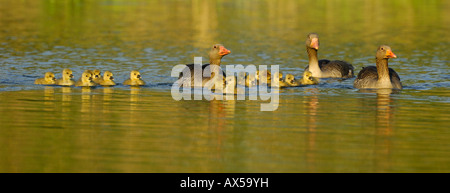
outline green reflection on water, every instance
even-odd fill
[[[450,167],[449,105],[450,68],[448,56],[450,16],[449,3],[445,1],[203,1],[12,1],[1,0],[0,8],[0,171],[5,172],[448,172]],[[170,84],[175,80],[169,76],[172,67],[181,63],[192,63],[194,55],[206,57],[206,50],[214,43],[222,43],[233,52],[223,60],[225,64],[280,64],[281,71],[300,75],[307,61],[304,45],[306,34],[312,31],[319,33],[321,38],[319,57],[352,61],[357,73],[363,66],[374,65],[375,48],[380,44],[390,44],[398,58],[389,63],[399,74],[406,89],[397,93],[373,92],[360,92],[352,88],[352,79],[344,81],[323,80],[319,86],[281,89],[280,106],[276,112],[260,112],[260,104],[267,101],[174,101],[170,95]],[[112,71],[119,83],[126,79],[130,70],[139,69],[149,86],[137,89],[122,86],[89,89],[35,86],[32,81],[47,71],[53,71],[58,76],[63,68],[73,68],[76,79],[85,69],[96,68]]]

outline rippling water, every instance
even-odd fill
[[[449,58],[450,4],[446,1],[367,1],[355,3],[347,1],[95,1],[12,1],[0,0],[0,171],[5,172],[450,172],[450,160],[450,72]],[[264,100],[174,101],[169,90],[176,78],[170,76],[171,68],[178,64],[193,63],[194,56],[201,56],[207,62],[207,51],[213,43],[223,43],[232,53],[223,59],[223,65],[280,65],[280,71],[300,76],[308,61],[304,44],[308,32],[317,32],[322,40],[318,58],[347,60],[354,65],[357,73],[363,66],[374,65],[375,49],[381,44],[389,44],[398,58],[389,60],[389,65],[397,71],[404,86],[404,90],[393,92],[389,90],[360,91],[352,87],[354,78],[345,80],[322,79],[319,85],[281,89],[278,110],[271,112],[260,111],[260,105],[269,102]],[[131,70],[138,69],[148,85],[140,88],[131,88],[121,85],[110,88],[99,87],[88,89],[33,85],[34,80],[48,71],[54,72],[58,79],[63,68],[73,69],[76,80],[85,69],[111,70],[119,83],[127,79]]]

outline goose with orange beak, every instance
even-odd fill
[[[183,85],[187,81],[191,81],[191,87],[194,87],[194,67],[197,68],[201,68],[202,70],[202,86],[203,86],[210,80],[215,77],[214,73],[215,72],[211,73],[213,67],[211,66],[219,66],[218,72],[222,72],[222,73],[225,78],[225,74],[220,67],[221,63],[221,59],[225,56],[231,53],[231,51],[225,48],[222,44],[216,44],[211,47],[211,48],[208,55],[209,55],[209,63],[200,66],[199,64],[190,64],[186,65],[186,68],[180,73],[179,78],[179,79],[184,78],[183,83]],[[190,71],[190,77],[185,77],[183,76],[183,72],[187,72],[185,71]],[[210,75],[212,76],[208,77],[203,76],[205,74],[212,74]],[[210,67],[208,72],[205,71],[207,67]],[[223,81],[221,78],[219,81]]]
[[[360,89],[385,88],[398,89],[402,89],[402,84],[399,75],[393,69],[388,67],[388,59],[393,58],[398,58],[392,51],[390,47],[386,45],[382,45],[378,47],[376,55],[376,66],[371,66],[365,67],[359,72],[357,77],[354,82],[354,87]]]

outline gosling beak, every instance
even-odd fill
[[[220,46],[219,56],[220,54],[222,56],[230,54],[231,52],[231,51],[227,49],[223,46]]]
[[[315,49],[318,50],[319,48],[319,42],[318,38],[313,38],[311,41],[310,47]]]
[[[391,50],[387,50],[386,53],[386,57],[389,58],[397,58],[397,57]]]
[[[69,77],[72,78],[73,78],[73,74],[70,74]]]
[[[111,75],[110,80],[114,80],[113,75],[112,77]]]
[[[141,77],[141,75],[137,75],[137,78],[140,79]]]

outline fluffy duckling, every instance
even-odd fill
[[[224,87],[223,92],[224,94],[228,93],[232,94],[236,94],[237,92],[236,88],[237,84],[236,80],[236,76],[227,76],[225,79]]]
[[[93,72],[90,70],[86,70],[82,73],[87,73],[91,74],[92,77]],[[82,80],[82,75],[77,81],[77,82],[81,82]]]
[[[309,85],[318,84],[319,82],[318,78],[312,77],[312,73],[309,71],[305,71],[303,74],[303,75],[302,79],[299,80],[295,79],[294,75],[288,73],[283,81],[280,81],[280,87],[294,87],[304,85]]]
[[[261,71],[256,71],[256,80],[258,80],[259,85],[265,84],[270,85],[271,81],[271,72],[268,70],[262,70],[264,71],[259,72]]]
[[[302,79],[300,80],[300,84],[303,85],[312,85],[317,84],[319,83],[319,79],[315,77],[314,78],[312,73],[313,72],[311,72],[307,70],[305,71],[304,71]]]
[[[296,82],[294,75],[290,74],[286,74],[285,78],[279,82],[279,86],[282,87],[287,87],[298,86],[299,84],[297,80]]]
[[[124,81],[123,83],[124,85],[137,86],[145,85],[145,83],[141,78],[140,72],[135,70],[132,70],[130,74],[130,78]]]
[[[50,72],[46,72],[44,76],[44,78],[39,78],[35,80],[34,84],[47,85],[52,85],[56,83],[56,79],[54,73]]]
[[[255,74],[248,74],[243,72],[239,72],[237,77],[236,78],[237,84],[240,85],[248,87],[253,87],[257,85],[257,81],[256,76]]]
[[[92,81],[92,74],[86,71],[84,72],[83,72],[81,77],[79,81],[76,82],[75,86],[88,87],[92,86],[96,86],[97,84],[93,82]]]
[[[98,84],[103,80],[101,75],[101,71],[97,69],[96,69],[92,71],[92,81]]]
[[[65,86],[71,86],[75,84],[75,82],[76,81],[72,80],[73,76],[72,70],[68,69],[64,69],[62,72],[62,79],[60,79],[56,80],[56,84],[58,85]]]
[[[114,80],[113,75],[113,73],[109,71],[105,71],[104,76],[103,74],[103,79],[99,81],[99,84],[103,86],[113,86],[117,84],[112,80]]]

